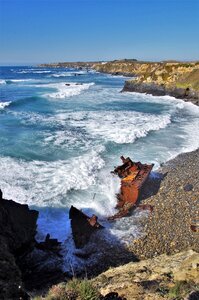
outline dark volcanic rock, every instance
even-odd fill
[[[0,227],[1,237],[5,238],[8,246],[12,253],[17,254],[23,253],[28,250],[33,246],[35,239],[34,239],[36,232],[36,224],[38,216],[38,212],[34,210],[30,210],[27,205],[23,205],[10,200],[1,199],[0,204]]]
[[[30,210],[27,205],[22,205],[15,202],[11,200],[6,200],[2,198],[2,191],[0,194],[0,263],[0,299],[4,300],[15,299],[19,299],[23,294],[23,299],[28,298],[21,288],[22,283],[21,278],[21,272],[16,263],[16,258],[19,254],[26,253],[32,249],[34,245],[34,238],[36,231],[36,223],[38,215],[38,211]]]
[[[3,199],[1,189],[0,192],[0,300],[28,299],[30,298],[24,289],[31,291],[37,289],[44,289],[64,279],[62,268],[62,258],[57,248],[53,247],[56,241],[56,246],[61,244],[57,240],[48,238],[43,244],[47,243],[49,247],[42,250],[36,248],[38,245],[35,239],[37,224],[38,212],[34,210],[29,209],[28,205],[23,205],[10,200]]]
[[[153,83],[142,83],[134,81],[126,81],[123,89],[122,92],[134,92],[151,94],[155,96],[162,96],[167,95],[172,96],[176,98],[181,99],[185,101],[189,101],[196,105],[199,105],[199,93],[196,91],[190,88],[183,88],[171,87],[167,87],[164,85],[160,85]]]

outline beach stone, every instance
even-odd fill
[[[192,190],[193,189],[193,185],[188,183],[188,185],[187,183],[184,187],[184,191],[186,191],[187,192]]]
[[[189,153],[185,153],[180,155],[174,159],[165,163],[163,167],[158,170],[159,173],[166,174],[160,183],[160,189],[154,193],[153,197],[149,196],[141,201],[142,204],[152,205],[154,209],[150,215],[150,217],[146,216],[139,224],[142,229],[143,233],[141,237],[136,239],[136,243],[130,244],[129,249],[131,251],[140,259],[147,258],[151,258],[157,255],[165,253],[170,254],[176,253],[188,249],[192,249],[199,252],[199,240],[197,228],[195,223],[198,213],[198,203],[199,187],[198,182],[199,174],[199,170],[195,162],[199,160],[199,149]],[[145,193],[145,189],[156,190],[153,188],[157,185],[155,177],[142,188]]]

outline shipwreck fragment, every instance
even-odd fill
[[[91,235],[97,230],[103,228],[103,226],[99,224],[97,220],[97,216],[93,215],[90,217],[85,214],[80,210],[79,210],[73,206],[71,206],[69,213],[69,217],[71,220],[71,225],[73,237],[76,248],[82,248],[87,244],[89,240]]]
[[[50,238],[50,234],[47,234],[44,242],[37,243],[36,247],[39,249],[46,251],[51,251],[57,253],[58,255],[61,249],[61,242],[60,242],[56,239],[54,239]]]
[[[139,196],[141,188],[147,179],[154,165],[154,164],[147,165],[140,162],[133,162],[129,157],[125,158],[121,155],[121,159],[123,163],[121,166],[116,167],[112,173],[118,175],[121,179],[121,185],[120,192],[117,196],[118,202],[116,208],[118,208],[119,212],[112,216],[107,219],[112,220],[123,217],[129,214],[130,209],[131,209],[135,206]]]

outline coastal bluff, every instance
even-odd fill
[[[122,91],[125,92],[134,92],[151,94],[155,96],[162,96],[167,95],[182,99],[185,101],[189,101],[196,105],[199,105],[199,62],[177,62],[173,61],[157,62],[138,62],[128,61],[120,61],[108,62],[104,64],[95,64],[94,67],[97,71],[119,75],[133,76],[133,79],[127,80]]]
[[[121,59],[123,60],[118,60],[103,62],[63,62],[48,64],[41,64],[40,67],[63,68],[75,68],[80,69],[84,68],[88,69],[90,68],[100,72],[115,75],[125,75],[123,76],[134,77],[126,81],[122,90],[122,92],[134,92],[151,94],[155,96],[160,96],[169,95],[181,99],[185,101],[189,101],[196,105],[199,105],[199,62],[197,61],[192,62],[168,61],[156,62],[138,61],[135,59]]]

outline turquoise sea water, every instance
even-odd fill
[[[110,174],[115,165],[120,164],[120,155],[129,156],[136,161],[154,163],[156,170],[159,164],[174,157],[178,154],[196,149],[199,145],[199,108],[193,105],[171,97],[155,97],[148,95],[132,93],[120,93],[126,78],[97,73],[91,70],[53,69],[34,67],[1,67],[0,83],[0,186],[5,198],[28,204],[40,211],[40,217],[38,223],[38,239],[43,239],[47,232],[63,241],[71,241],[71,235],[68,217],[68,210],[72,204],[90,214],[95,213],[102,219],[114,213],[114,208],[116,201],[115,194],[119,188],[119,180]],[[109,226],[110,232],[120,240],[128,241],[136,236],[139,230],[135,223],[136,216],[121,220]]]

